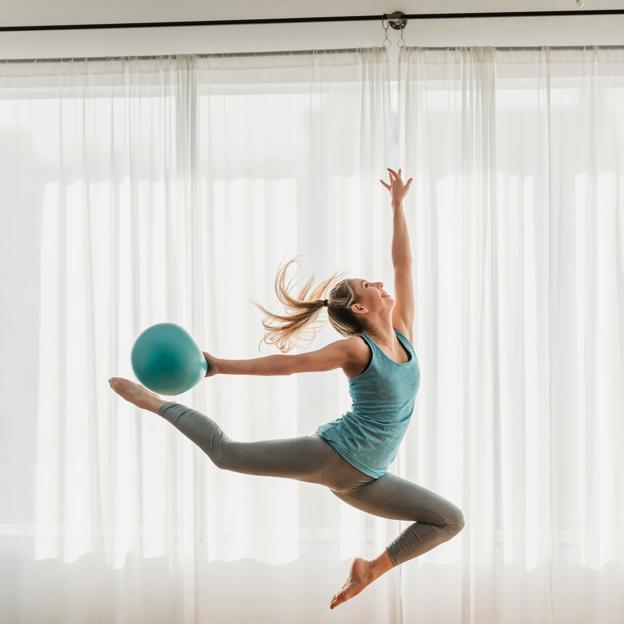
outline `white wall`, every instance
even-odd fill
[[[361,22],[169,28],[0,33],[0,59],[141,55],[174,54],[366,47],[381,45],[384,35],[380,21]],[[409,0],[384,1],[376,0],[301,0],[239,0],[234,3],[199,0],[112,0],[107,3],[81,0],[3,0],[0,24],[4,26],[23,25],[234,19],[323,15],[374,15],[400,10],[406,13],[563,10],[582,12],[574,0]],[[408,46],[433,46],[493,45],[500,46],[570,45],[624,45],[624,16],[529,17],[496,19],[411,20],[403,35]],[[623,0],[585,0],[584,9],[611,9],[624,8]],[[391,40],[396,43],[399,32],[389,29]]]

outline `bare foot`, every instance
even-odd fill
[[[110,377],[109,383],[113,390],[123,398],[141,408],[157,412],[160,406],[165,403],[160,397],[143,386],[125,378],[117,377]]]
[[[362,558],[356,558],[351,565],[349,576],[342,588],[332,599],[330,606],[331,609],[357,595],[368,585],[375,579],[372,570],[371,562]]]

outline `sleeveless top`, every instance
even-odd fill
[[[376,478],[382,477],[395,457],[412,415],[416,394],[420,384],[420,371],[417,358],[412,345],[404,334],[394,329],[399,341],[410,356],[408,362],[398,363],[388,357],[368,334],[358,333],[370,347],[372,355],[367,368],[357,376],[349,379],[349,392],[352,399],[351,409],[338,418],[318,427],[316,432],[348,462],[366,474]]]

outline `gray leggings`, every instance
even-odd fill
[[[202,449],[217,467],[240,473],[288,478],[327,486],[335,495],[347,503],[368,513],[390,519],[415,521],[385,548],[392,563],[398,565],[428,551],[456,535],[464,526],[463,514],[458,507],[435,493],[389,472],[376,479],[360,471],[345,460],[317,433],[300,437],[252,442],[240,442],[231,440],[214,421],[202,413],[175,402],[169,402],[160,407],[159,413]]]

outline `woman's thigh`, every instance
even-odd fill
[[[360,485],[371,482],[373,478],[363,473],[343,459],[322,437],[315,433],[299,437],[249,442],[242,442],[226,439],[215,459],[215,463],[223,469],[249,474],[289,478],[324,485],[333,490],[346,490],[356,488]]]
[[[361,485],[346,491],[333,491],[339,498],[351,505],[368,513],[389,519],[417,521],[441,526],[449,524],[463,523],[463,515],[460,509],[446,499],[432,491],[391,473],[385,473],[383,476],[367,484]]]
[[[212,418],[183,404],[169,401],[161,406],[159,413],[207,454],[219,468],[246,474],[282,477],[322,484],[332,489],[351,489],[373,479],[347,462],[317,433],[296,437],[248,442],[232,440]]]

